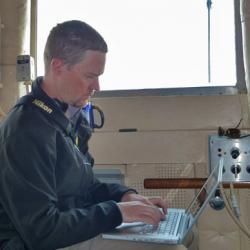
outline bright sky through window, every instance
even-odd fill
[[[38,56],[37,66],[39,75],[43,75],[43,51],[46,39],[51,28],[58,23],[68,20],[76,19],[85,21],[99,31],[108,43],[109,49],[105,72],[100,79],[102,90],[119,89],[138,89],[211,86],[234,86],[236,82],[234,17],[233,0],[213,0],[211,12],[211,83],[208,83],[208,16],[206,0],[128,0],[124,1],[110,0],[38,0],[38,42],[37,46]]]

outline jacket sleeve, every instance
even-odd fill
[[[136,194],[136,190],[127,187],[122,185],[117,184],[105,183],[100,182],[96,177],[93,184],[90,188],[89,191],[95,203],[101,202],[109,200],[113,200],[117,202],[119,202],[124,194],[129,191],[135,192]],[[87,122],[85,118],[83,118],[83,120],[78,130],[79,145],[79,150],[83,153],[90,163],[93,168],[94,163],[94,159],[93,158],[89,152],[88,142],[90,138],[92,133],[90,128],[87,124]]]
[[[24,130],[9,138],[1,145],[0,152],[1,165],[0,170],[0,201],[17,231],[19,232],[28,249],[43,250],[50,250],[65,247],[91,238],[103,232],[110,230],[119,225],[122,221],[122,216],[116,202],[111,200],[104,201],[84,209],[77,208],[62,212],[56,206],[57,201],[55,173],[56,157],[55,150],[55,135],[52,134],[45,137],[39,130],[32,133]],[[118,197],[120,192],[115,192],[116,188],[111,188],[107,196],[111,196]],[[98,186],[93,187],[93,192],[101,188],[100,184],[95,184]]]
[[[95,181],[93,185],[90,187],[89,191],[92,195],[93,198],[96,203],[105,201],[109,200],[113,200],[117,202],[120,202],[123,195],[128,192],[132,192],[136,193],[138,192],[134,189],[129,188],[123,185],[118,184],[114,183],[104,183],[100,181],[95,177]]]

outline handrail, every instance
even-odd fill
[[[208,178],[148,178],[144,179],[144,188],[149,189],[196,189],[201,188],[207,179]],[[250,188],[250,182],[234,182],[234,187],[237,188],[241,189]],[[223,182],[223,186],[224,188],[228,188],[230,187],[230,183]]]

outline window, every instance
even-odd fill
[[[148,90],[152,91],[156,89],[161,94],[167,89],[199,87],[217,87],[228,86],[234,89],[239,81],[238,77],[241,64],[236,61],[243,59],[237,56],[238,50],[236,37],[240,35],[234,33],[236,24],[234,0],[216,0],[210,1],[204,0],[177,0],[173,1],[167,0],[128,0],[124,1],[110,0],[103,1],[99,0],[38,0],[38,6],[37,69],[38,75],[43,75],[43,49],[50,29],[57,23],[68,20],[77,19],[87,22],[100,32],[108,43],[109,49],[105,72],[100,80],[102,90]],[[212,3],[211,8],[207,8],[210,2]]]

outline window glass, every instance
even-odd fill
[[[220,86],[235,86],[236,80],[235,45],[234,0],[213,0],[209,16],[206,0],[154,0],[128,0],[124,1],[110,0],[38,0],[38,30],[37,49],[38,53],[37,68],[38,75],[43,75],[43,51],[49,31],[56,23],[74,19],[78,19],[87,22],[101,33],[107,42],[109,47],[105,72],[101,79],[101,90],[107,90],[168,88],[185,87]],[[210,41],[211,81],[209,81],[208,53],[209,43],[208,23],[210,15]]]

